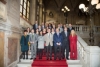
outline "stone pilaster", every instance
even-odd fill
[[[33,25],[35,23],[36,19],[36,0],[31,0],[30,9],[30,21]]]
[[[40,0],[39,5],[40,5],[39,12],[39,23],[40,25],[43,21],[42,17],[43,19],[43,5],[42,0]]]

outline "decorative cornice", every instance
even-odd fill
[[[1,31],[5,31],[6,33],[6,31],[16,33],[21,34],[22,33],[22,29],[21,26],[18,26],[6,23],[7,22],[1,22],[1,19],[0,21],[0,29]]]
[[[4,0],[0,0],[3,4],[6,4],[6,1]]]

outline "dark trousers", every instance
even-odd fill
[[[39,60],[40,59],[42,59],[43,51],[43,49],[38,49]]]
[[[53,41],[52,52],[53,54],[54,52],[54,43]]]
[[[39,53],[38,48],[38,42],[35,44],[37,44],[36,49],[37,51],[36,52],[38,56],[38,51]]]
[[[25,55],[26,55],[26,59],[28,59],[28,51],[23,51],[20,57],[21,58],[25,59]]]
[[[56,59],[58,55],[59,60],[60,58],[61,60],[61,45],[56,45],[58,46],[54,46],[55,53],[54,54],[54,59]]]
[[[45,56],[47,49],[46,51],[46,46],[44,46],[44,52],[43,52]]]
[[[69,53],[69,46],[67,44],[63,44],[62,47],[62,58],[65,58],[65,48],[66,50],[66,59],[68,59]]]
[[[48,47],[47,45],[46,48],[47,52],[46,50],[47,59],[49,59],[49,56],[51,60],[52,58],[52,47],[49,43]]]

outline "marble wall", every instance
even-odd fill
[[[17,38],[8,38],[8,61],[9,59],[8,65],[17,60],[17,52],[18,40]]]
[[[0,32],[0,67],[4,67],[4,33],[2,32]]]
[[[19,13],[20,9],[20,0],[6,0],[6,5],[5,3],[4,5],[0,5],[1,7],[5,7],[3,6],[5,5],[6,11],[5,10],[6,14],[5,12],[6,16],[6,18],[0,19],[0,67],[11,67],[15,67],[19,60],[20,50],[20,45],[19,47],[20,43],[19,45],[20,38],[22,31],[22,29],[20,25],[20,16],[19,15],[20,11]],[[6,19],[5,21],[3,20]],[[1,34],[2,31],[2,36]],[[2,63],[2,66],[1,65]]]

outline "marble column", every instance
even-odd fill
[[[30,7],[30,20],[31,24],[34,24],[36,20],[36,0],[31,0]]]
[[[39,5],[40,3],[39,14],[39,23],[40,25],[43,21],[43,18],[42,20],[43,16],[42,17],[43,13],[43,7],[42,0],[40,0]]]

